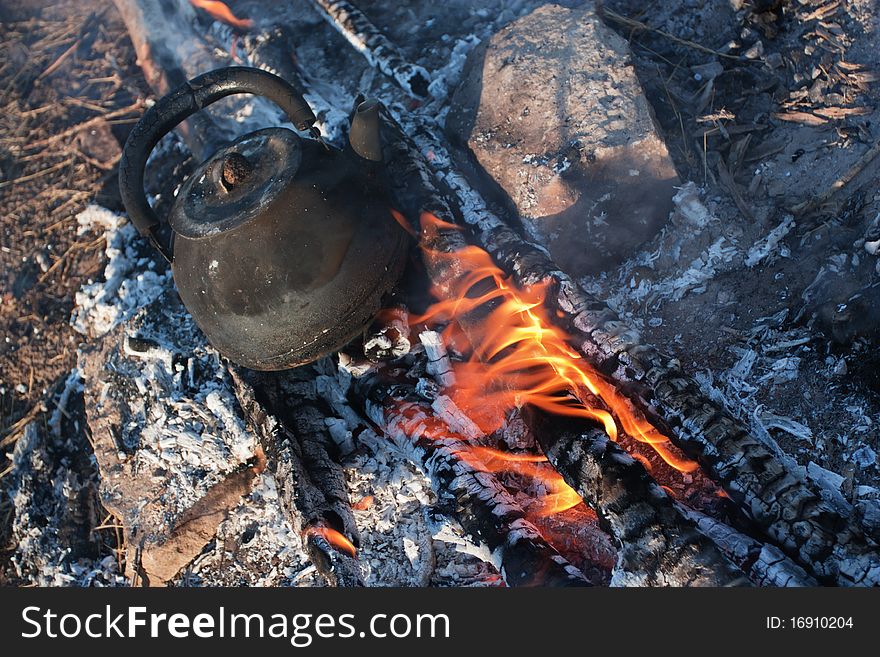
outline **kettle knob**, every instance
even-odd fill
[[[148,238],[168,261],[172,260],[172,253],[161,245],[155,233],[160,221],[147,200],[143,187],[145,168],[148,156],[160,139],[182,121],[213,102],[230,95],[246,93],[267,97],[281,107],[297,130],[310,132],[313,136],[320,135],[315,127],[316,117],[302,95],[292,86],[280,77],[259,69],[247,67],[225,67],[201,75],[183,84],[159,100],[148,109],[129,135],[122,152],[119,167],[119,187],[123,203],[131,220],[141,234]],[[245,163],[231,163],[230,176],[234,178],[245,174]]]

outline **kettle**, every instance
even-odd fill
[[[195,77],[155,103],[136,124],[125,144],[119,166],[119,183],[122,200],[133,224],[168,259],[182,301],[213,346],[231,361],[256,370],[281,370],[310,362],[345,345],[368,325],[402,272],[407,244],[406,232],[394,221],[384,188],[378,102],[360,102],[353,115],[348,144],[343,150],[326,146],[315,127],[316,117],[300,93],[281,78],[256,68],[228,67]],[[253,131],[222,147],[183,183],[168,215],[172,238],[163,239],[164,231],[144,192],[144,173],[148,156],[161,137],[192,114],[223,97],[243,93],[265,96],[281,107],[297,130],[310,132],[306,138],[287,128],[276,127]]]

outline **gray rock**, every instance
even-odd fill
[[[555,260],[573,276],[591,274],[622,260],[663,226],[672,207],[673,188],[679,181],[664,142],[657,133],[650,108],[634,71],[627,43],[599,20],[592,5],[576,10],[548,4],[510,24],[472,52],[446,124],[451,138],[470,149],[477,161],[512,202],[531,237],[548,247]]]

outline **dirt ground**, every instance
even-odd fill
[[[30,418],[46,422],[59,386],[75,364],[79,337],[68,325],[77,289],[102,271],[103,241],[78,235],[75,217],[90,201],[121,210],[115,179],[120,145],[142,108],[135,101],[146,93],[128,36],[112,4],[96,0],[58,3],[42,0],[0,3],[0,181],[0,434],[5,452],[17,437],[17,432]],[[5,548],[11,509],[5,492],[0,503],[0,536]]]
[[[846,187],[824,199],[822,194],[855,168],[877,142],[880,125],[880,18],[875,0],[840,2],[707,0],[651,3],[640,0],[607,0],[606,20],[631,42],[638,72],[682,180],[701,185],[711,220],[683,240],[671,231],[657,237],[618,269],[580,282],[606,299],[652,343],[673,354],[737,415],[753,417],[803,466],[812,460],[848,478],[849,486],[877,486],[880,445],[880,358],[877,351],[880,304],[854,305],[850,318],[839,316],[852,295],[880,277],[876,258],[864,252],[864,236],[880,213],[878,158],[866,161]],[[83,337],[69,326],[77,289],[101,274],[104,242],[77,232],[76,215],[90,202],[121,211],[116,184],[116,161],[127,132],[143,111],[142,100],[150,96],[124,27],[112,4],[105,1],[0,0],[0,431],[0,450],[9,453],[27,423],[36,419],[45,428]],[[364,1],[358,4],[415,60],[432,70],[443,65],[446,58],[407,39],[414,21],[425,21],[426,8]],[[731,266],[732,255],[719,240],[749,248],[792,216],[794,221],[766,255],[750,267]],[[0,500],[0,584],[14,582],[6,563],[13,509],[4,488]],[[64,421],[76,430],[80,456],[89,468],[88,431],[73,402]],[[111,528],[90,548],[112,556],[119,538]],[[94,494],[81,504],[103,518]],[[790,418],[810,428],[808,439],[785,420]],[[446,26],[432,20],[428,29],[440,34]],[[689,270],[697,273],[691,282],[681,279]],[[462,22],[462,34],[476,27]]]

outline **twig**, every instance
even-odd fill
[[[80,45],[80,40],[78,37],[70,47],[63,52],[59,57],[42,72],[37,77],[35,81],[39,81],[55,72],[63,63],[75,50]]]
[[[142,100],[137,100],[132,105],[97,116],[91,118],[53,135],[49,137],[29,143],[23,147],[29,150],[44,147],[91,127],[103,120],[108,121],[130,113],[139,111],[143,106]]]
[[[21,435],[26,425],[36,417],[39,413],[48,411],[42,400],[35,405],[23,416],[10,427],[5,437],[0,442],[0,449],[1,449],[15,442]]]
[[[41,276],[38,281],[39,283],[43,283],[60,265],[73,251],[80,250],[88,251],[94,248],[104,240],[106,236],[102,236],[89,243],[85,243],[77,242],[71,245]]]
[[[0,182],[0,188],[3,188],[21,183],[47,175],[53,172],[71,165],[75,161],[76,157],[71,157],[66,160],[31,174],[26,175],[18,178],[2,182]]]
[[[659,29],[651,27],[645,23],[626,17],[606,8],[603,7],[598,10],[602,16],[614,21],[632,28],[636,28],[652,32],[685,46],[713,55],[724,58],[742,62],[749,62],[753,61],[739,56],[731,55],[708,48],[696,42],[681,38]]]

